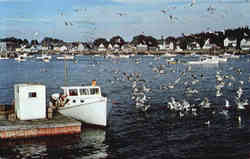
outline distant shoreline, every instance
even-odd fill
[[[148,51],[150,50],[143,51],[139,51],[135,50],[130,52],[120,51],[116,51],[108,50],[104,51],[90,50],[74,52],[70,52],[66,51],[62,52],[57,52],[53,50],[42,51],[33,53],[30,52],[30,54],[44,54],[42,53],[53,55],[62,55],[66,54],[79,55],[113,55],[111,54],[118,55],[153,55],[158,56],[166,54],[181,55],[188,55],[192,54],[205,55],[222,55],[225,53],[241,55],[245,55],[250,54],[250,50],[246,50],[228,49],[218,49],[214,50],[208,49],[201,49],[197,50],[186,50],[182,51],[168,50]],[[13,51],[8,53],[12,54],[11,58],[13,55],[18,55],[24,53],[26,52],[20,52]],[[25,53],[28,53],[29,55],[29,51]]]

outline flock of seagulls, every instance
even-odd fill
[[[192,65],[184,64],[185,68],[180,71],[173,67],[166,61],[162,63],[163,58],[156,56],[153,60],[157,62],[149,62],[148,66],[151,70],[153,75],[152,79],[146,78],[143,72],[123,72],[117,68],[112,71],[114,76],[113,75],[112,83],[128,82],[131,86],[131,90],[130,99],[137,110],[147,113],[150,113],[154,106],[153,102],[156,94],[159,92],[169,94],[171,95],[162,101],[167,100],[165,108],[171,112],[176,113],[178,118],[185,118],[186,115],[194,117],[208,113],[211,115],[216,115],[220,114],[226,118],[231,118],[230,114],[234,112],[249,112],[250,109],[247,97],[244,90],[246,85],[250,82],[250,76],[246,79],[242,80],[240,76],[245,75],[240,68],[234,67],[228,69],[233,72],[229,73],[223,70],[218,70],[215,72],[214,79],[215,86],[207,91],[210,92],[214,91],[214,96],[207,96],[203,96],[205,91],[203,87],[204,81],[211,80],[208,76],[207,72],[197,72]],[[145,63],[142,57],[134,57],[128,62],[132,62],[136,65],[145,64]],[[157,82],[159,78],[167,78],[166,83],[159,82],[159,87],[157,88],[151,84]],[[120,60],[118,59],[110,59],[115,64],[119,64]],[[212,124],[210,119],[203,124],[208,125]],[[232,97],[227,96],[226,92],[231,91]],[[240,123],[242,121],[241,116],[238,116],[237,119]],[[214,99],[218,99],[220,104],[218,106]],[[173,80],[167,79],[172,76],[176,78]],[[177,91],[177,97],[172,93]],[[182,99],[178,99],[181,93]]]
[[[211,16],[215,15],[215,18],[219,17],[220,18],[224,18],[231,13],[232,13],[232,7],[223,7],[221,4],[226,2],[218,1],[210,1],[208,4],[208,6],[204,8],[204,11],[205,15],[201,14],[201,17],[204,18],[211,18]],[[165,9],[160,10],[160,11],[162,14],[167,16],[171,23],[179,21],[184,23],[192,21],[192,19],[188,17],[184,17],[177,14],[177,8],[176,6],[172,6]],[[206,4],[201,4],[196,2],[198,1],[194,0],[189,0],[191,1],[187,4],[189,5],[184,5],[184,9],[188,9],[202,7]],[[250,3],[248,2],[250,1],[247,0],[239,2],[240,3]],[[178,6],[178,10],[183,8],[180,7],[182,6]],[[243,15],[244,15],[244,13],[240,13]],[[173,11],[176,10],[176,12]]]

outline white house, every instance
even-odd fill
[[[170,50],[174,50],[174,43],[172,42],[170,42],[167,47],[169,51]]]
[[[25,120],[42,119],[46,118],[46,89],[44,85],[38,84],[15,84],[14,86],[15,106],[15,111],[17,115],[17,118],[21,120]]]
[[[160,51],[161,50],[166,50],[167,49],[165,40],[163,40],[162,44],[159,44],[158,46]]]
[[[182,49],[181,49],[179,45],[177,45],[175,50],[176,52],[180,52],[184,50]]]
[[[106,51],[106,49],[103,43],[101,43],[98,47],[98,51]]]
[[[119,50],[120,49],[120,45],[118,44],[116,44],[112,47],[116,50]]]
[[[38,52],[38,50],[36,46],[32,45],[30,48],[30,51],[33,52]]]
[[[145,44],[140,43],[140,44],[137,45],[136,48],[137,51],[146,51],[148,48],[149,47]]]
[[[240,48],[243,50],[250,50],[250,38],[243,38],[240,42]]]
[[[31,49],[33,53],[34,52],[37,52],[43,49],[44,48],[40,45],[32,45]]]
[[[137,48],[134,46],[129,44],[125,44],[121,46],[121,50],[126,53],[128,53],[132,52]]]
[[[224,47],[236,47],[237,45],[237,39],[233,39],[225,38],[224,41]]]
[[[5,42],[0,42],[0,52],[7,51],[7,43]]]
[[[23,51],[26,52],[31,52],[31,48],[24,48]]]
[[[60,47],[60,52],[63,52],[68,50],[68,48],[64,45]]]
[[[205,43],[202,48],[205,49],[211,49],[212,47],[212,45],[210,43],[210,39],[207,39],[205,42]]]
[[[191,43],[187,45],[187,50],[194,50],[192,49],[196,50],[201,49],[200,44],[198,42],[195,41],[191,42]]]
[[[109,50],[113,50],[113,47],[111,43],[109,43],[108,48]]]
[[[41,49],[42,51],[46,51],[49,50],[49,47],[45,46],[42,46]]]
[[[55,51],[60,52],[60,47],[58,46],[54,46],[53,49]]]
[[[88,49],[81,43],[79,43],[77,50],[80,51],[84,51]]]

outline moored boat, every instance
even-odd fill
[[[53,57],[51,56],[46,54],[42,54],[41,56],[36,57],[36,59],[39,59],[44,60],[45,59],[49,60]]]
[[[101,92],[101,88],[94,83],[93,81],[92,85],[88,86],[68,86],[60,87],[63,89],[63,93],[59,94],[59,93],[52,94],[50,104],[55,107],[56,107],[58,111],[62,114],[92,125],[105,126],[103,127],[107,126],[108,109],[107,104],[107,98],[102,96]]]
[[[63,56],[59,56],[55,58],[58,60],[73,60],[74,58],[74,56],[72,55],[65,55]]]
[[[197,61],[189,61],[188,64],[218,64],[220,60],[219,59],[218,57],[214,56],[205,56],[207,57],[203,56]]]
[[[14,59],[19,62],[23,62],[27,60],[22,56],[19,56]]]

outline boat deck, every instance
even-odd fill
[[[32,120],[22,121],[18,120],[14,121],[9,121],[5,119],[1,119],[0,122],[0,139],[9,139],[22,138],[26,138],[42,136],[62,135],[65,134],[77,134],[81,133],[81,122],[78,121],[68,117],[64,116],[57,112],[55,112],[52,119],[46,119]]]

